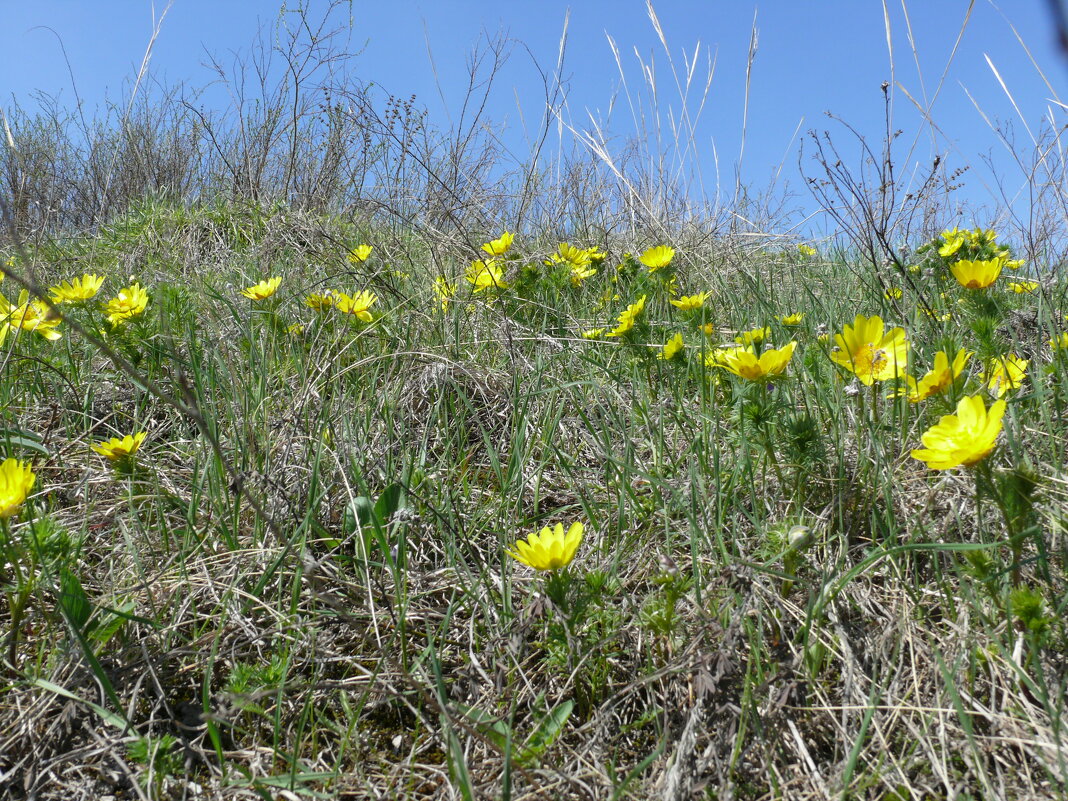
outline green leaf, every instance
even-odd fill
[[[406,506],[406,492],[404,486],[394,481],[383,491],[374,507],[374,512],[380,525],[384,526],[397,511]]]
[[[376,518],[374,502],[368,496],[358,496],[349,503],[345,511],[344,526],[346,533],[354,533],[361,528],[368,528],[374,526]]]
[[[563,732],[567,722],[574,708],[574,701],[567,700],[547,713],[527,740],[516,759],[517,763],[525,765],[534,762],[551,747]]]
[[[60,590],[59,601],[62,609],[69,622],[79,630],[83,629],[91,614],[92,609],[87,596],[77,576],[66,567],[60,570]]]
[[[100,716],[103,721],[125,732],[129,727],[125,720],[119,715],[110,711],[91,701],[81,698],[65,688],[43,679],[33,679],[30,683],[44,690],[80,703],[86,705]]]
[[[99,616],[93,621],[94,625],[88,627],[88,637],[101,646],[105,645],[121,630],[136,607],[135,601],[128,599],[121,602],[116,609],[102,609],[101,611],[107,614],[107,618]],[[159,628],[154,623],[148,621],[155,628]]]
[[[42,437],[32,432],[19,429],[4,428],[0,428],[0,440],[13,447],[33,451],[45,456],[49,455],[48,449],[44,447]]]

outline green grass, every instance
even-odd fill
[[[931,251],[910,254],[924,272],[887,277],[850,255],[679,243],[671,267],[652,274],[631,256],[658,241],[578,242],[608,250],[597,274],[575,287],[563,268],[544,265],[557,241],[527,234],[506,255],[508,289],[472,294],[463,272],[475,254],[456,249],[444,263],[432,243],[256,207],[176,208],[148,203],[93,234],[16,253],[2,290],[14,301],[19,277],[44,287],[92,271],[107,274],[100,300],[138,279],[152,298],[145,314],[113,329],[94,303],[63,311],[60,341],[10,331],[0,354],[0,455],[31,461],[36,480],[31,499],[2,529],[4,684],[0,696],[0,766],[6,781],[41,793],[177,798],[191,784],[214,798],[333,797],[542,797],[677,798],[925,798],[1058,797],[1068,773],[1064,743],[1066,361],[1046,341],[1065,328],[1065,276],[1038,264],[1039,291],[1016,296],[997,286],[976,296],[956,285]],[[860,312],[906,328],[911,372],[921,377],[939,349],[977,351],[951,395],[914,403],[893,395],[898,381],[861,386],[829,358],[836,334]],[[924,431],[966,394],[984,394],[979,368],[1009,350],[1030,359],[1024,384],[1012,392],[997,449],[978,468],[932,471],[910,456]],[[773,344],[799,343],[785,375],[765,388],[704,363],[714,346],[766,324]],[[576,560],[548,579],[513,561],[503,549],[543,526],[577,521],[587,528]],[[376,293],[371,324],[305,307],[304,295],[327,290]],[[142,430],[149,434],[132,463],[112,466],[89,445]],[[582,331],[615,325],[620,312],[644,294],[646,309],[626,337],[584,339]],[[711,293],[706,308],[686,316],[669,304],[672,274],[680,294]],[[283,279],[273,299],[251,303],[239,290],[274,275]],[[430,287],[442,272],[458,289],[444,314]],[[658,360],[661,345],[681,331],[687,344],[680,359]],[[364,241],[377,247],[366,263],[349,263],[345,250]],[[950,321],[922,313],[924,305],[953,310]],[[806,315],[796,328],[776,320],[795,311]],[[900,299],[884,297],[884,282],[903,287]]]

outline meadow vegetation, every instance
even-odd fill
[[[621,153],[585,134],[551,160],[537,160],[562,102],[554,86],[529,160],[511,164],[479,111],[450,131],[432,131],[415,102],[381,97],[351,79],[331,14],[314,23],[304,7],[286,13],[258,53],[273,52],[287,68],[213,117],[175,90],[139,94],[90,126],[60,111],[8,111],[0,320],[0,791],[8,798],[868,798],[883,801],[1061,797],[1068,782],[1066,576],[1068,397],[1068,279],[1058,253],[1066,221],[1056,183],[1037,178],[1033,219],[965,220],[953,208],[954,173],[938,161],[911,191],[894,173],[895,132],[850,171],[828,132],[813,132],[803,170],[839,228],[820,242],[792,232],[777,199],[738,192],[730,205],[696,201],[685,133],[634,140]],[[507,55],[505,40],[488,39],[471,69],[492,78]],[[490,90],[473,78],[470,109]]]

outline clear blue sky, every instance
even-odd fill
[[[809,128],[836,130],[823,115],[827,110],[844,118],[876,143],[882,133],[882,81],[894,81],[895,123],[908,145],[921,133],[920,118],[902,88],[919,101],[934,94],[968,7],[967,0],[911,0],[907,4],[920,65],[914,60],[900,0],[889,0],[895,70],[892,74],[880,0],[702,0],[660,0],[655,7],[677,66],[700,42],[702,63],[707,51],[716,59],[715,73],[697,133],[706,191],[716,192],[714,152],[718,158],[720,193],[730,196],[740,147],[747,52],[755,13],[760,42],[752,74],[742,179],[757,188],[766,185],[778,165],[796,193],[807,199],[797,168],[799,140]],[[948,153],[950,166],[972,166],[959,197],[982,204],[994,187],[989,158],[1010,196],[1021,185],[1021,172],[968,97],[969,92],[990,119],[1007,123],[1021,143],[1049,116],[1063,126],[1067,114],[1050,99],[1068,100],[1068,65],[1056,54],[1046,0],[1004,0],[1001,10],[988,0],[976,0],[972,17],[932,112],[941,132],[936,150]],[[356,63],[360,76],[399,96],[415,93],[437,123],[445,126],[458,110],[467,76],[465,62],[482,31],[504,29],[533,52],[547,69],[553,66],[568,4],[557,0],[393,0],[386,2],[353,1],[351,47],[364,50]],[[62,38],[79,93],[90,107],[118,94],[137,69],[150,36],[153,4],[145,0],[0,0],[0,67],[5,105],[15,99],[26,105],[38,89],[73,103],[71,79],[58,42]],[[640,60],[655,64],[663,111],[680,107],[665,55],[648,17],[644,0],[573,0],[564,75],[569,79],[569,116],[576,128],[588,127],[587,111],[603,121],[621,81],[606,35],[617,42],[630,89],[642,85]],[[165,81],[204,85],[214,78],[204,64],[208,52],[227,60],[277,17],[277,0],[174,0],[153,53],[153,71]],[[506,143],[524,151],[519,101],[527,125],[536,120],[543,98],[537,73],[524,49],[517,46],[492,98],[492,118],[508,127]],[[608,128],[623,137],[634,129],[626,101],[620,94]],[[914,153],[912,164],[928,163],[932,150],[930,134],[924,132]],[[1013,23],[1053,88],[1048,88],[1009,27]],[[1020,107],[1021,120],[984,57],[988,55]],[[430,65],[428,43],[437,68],[437,83]]]

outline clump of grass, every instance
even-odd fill
[[[36,727],[45,727],[70,697],[96,737],[128,745],[117,754],[143,792],[164,793],[176,780],[337,792],[367,782],[411,795],[428,794],[435,773],[472,792],[503,780],[515,791],[582,776],[578,755],[593,743],[616,754],[603,772],[584,775],[608,791],[645,787],[685,769],[753,796],[784,789],[792,759],[825,786],[915,788],[992,774],[989,742],[1006,728],[1033,738],[1056,732],[1063,553],[1059,548],[1063,363],[1047,340],[1062,309],[1041,309],[1049,327],[1022,341],[999,323],[1031,296],[958,286],[927,247],[929,282],[954,308],[951,320],[911,315],[899,332],[852,313],[882,308],[848,261],[819,257],[826,295],[768,297],[766,313],[720,304],[734,277],[705,269],[696,253],[637,260],[641,244],[554,250],[519,236],[496,243],[494,285],[464,280],[465,262],[396,271],[371,249],[354,281],[344,242],[331,273],[290,258],[251,273],[242,254],[192,280],[104,275],[100,298],[135,279],[149,298],[133,316],[107,321],[107,299],[61,301],[57,340],[10,325],[5,345],[5,454],[28,460],[37,476],[31,504],[14,511],[4,526],[12,697],[36,698]],[[587,528],[573,563],[543,584],[506,555],[521,532],[570,519]],[[974,321],[989,318],[987,349],[1034,353],[1022,378],[992,383],[990,362],[968,360],[920,382],[932,347],[976,343]],[[997,752],[1050,782],[1058,776],[1053,739],[1048,748]],[[972,443],[946,414],[974,406],[1006,411]],[[954,734],[953,759],[931,763],[924,752],[932,707]],[[684,758],[671,738],[696,719],[719,722],[688,737],[715,760]],[[62,277],[76,277],[86,249],[72,242]],[[105,688],[102,704],[87,692],[89,680]]]

